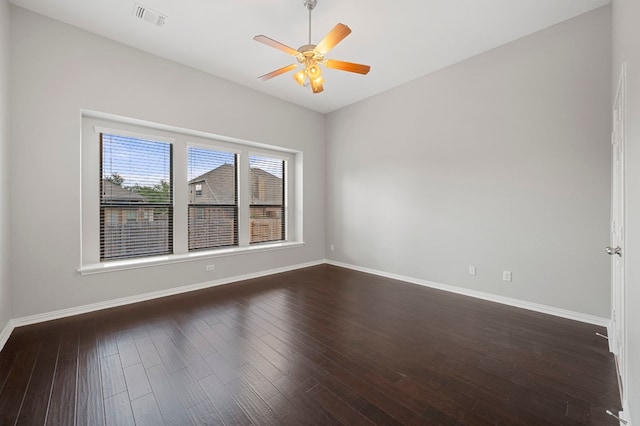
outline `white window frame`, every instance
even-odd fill
[[[304,245],[302,233],[302,152],[216,135],[103,114],[84,110],[82,116],[81,149],[81,254],[79,271],[82,275],[175,263],[268,250],[285,249]],[[100,262],[99,245],[100,241],[99,220],[100,133],[108,133],[171,143],[173,147],[173,254]],[[238,246],[188,252],[188,209],[187,146],[237,153],[238,169]],[[249,218],[249,157],[255,155],[285,160],[285,239],[281,241],[250,245]]]

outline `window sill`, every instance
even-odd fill
[[[284,242],[280,243],[269,243],[259,244],[247,247],[237,247],[203,251],[189,253],[120,260],[84,265],[77,270],[82,275],[87,275],[126,270],[144,268],[177,263],[181,263],[206,259],[224,257],[237,255],[251,253],[300,247],[304,246],[305,242]]]

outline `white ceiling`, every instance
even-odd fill
[[[349,25],[353,32],[330,52],[326,57],[371,65],[371,72],[366,76],[334,70],[325,70],[325,92],[315,95],[295,83],[291,72],[262,83],[257,77],[296,61],[285,53],[253,41],[253,35],[264,34],[296,49],[308,41],[308,13],[301,0],[139,0],[140,4],[168,16],[168,22],[160,28],[132,16],[135,0],[10,0],[14,4],[86,30],[285,100],[325,114],[457,62],[601,6],[608,4],[609,0],[319,0],[312,14],[312,43],[316,44],[339,22]]]

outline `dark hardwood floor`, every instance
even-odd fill
[[[339,424],[476,425],[617,425],[605,412],[620,410],[614,361],[605,340],[594,334],[607,332],[602,328],[325,265],[16,329],[0,354],[0,425],[165,425],[320,425]]]

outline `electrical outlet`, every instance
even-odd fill
[[[476,267],[471,265],[470,264],[468,272],[470,276],[471,275],[475,276],[476,274]]]
[[[215,270],[215,265],[213,264],[209,264],[211,265],[206,265],[206,271],[211,271]]]
[[[330,251],[334,251],[335,248],[333,244],[331,244],[330,247]]]
[[[503,273],[502,277],[503,281],[508,281],[508,282],[512,281],[512,272],[510,271],[503,271]]]

